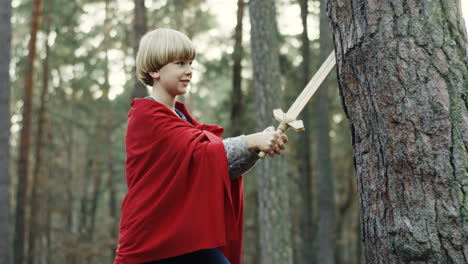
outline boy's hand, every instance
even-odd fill
[[[288,137],[284,134],[278,135],[275,132],[275,128],[271,126],[266,129],[262,132],[257,133],[245,136],[248,147],[255,150],[262,151],[268,154],[272,157],[276,154],[277,155],[281,155],[281,150],[285,150],[285,145],[288,141]]]

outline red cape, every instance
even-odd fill
[[[219,248],[232,264],[241,264],[243,224],[243,186],[242,177],[232,182],[229,177],[226,154],[220,137],[224,130],[220,126],[201,124],[192,117],[184,104],[177,102],[176,106],[194,125],[183,120],[162,104],[148,99],[133,99],[128,116],[126,136],[126,176],[128,192],[122,204],[119,239],[116,258],[114,264],[138,264],[176,256],[202,249]]]

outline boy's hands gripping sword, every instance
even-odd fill
[[[280,123],[276,131],[276,134],[280,135],[284,132],[290,127],[294,129],[298,132],[304,131],[304,128],[302,120],[296,120],[297,117],[314,94],[324,80],[328,75],[333,68],[335,64],[335,52],[333,51],[328,57],[300,94],[286,113],[285,113],[280,109],[275,109],[273,112],[275,117]],[[261,159],[265,158],[266,153],[262,151],[258,154]]]

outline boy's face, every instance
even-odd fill
[[[177,60],[164,65],[158,72],[150,72],[150,74],[155,80],[155,85],[159,85],[163,89],[170,94],[174,96],[184,94],[186,93],[189,84],[192,76],[192,70],[191,68],[192,60]]]

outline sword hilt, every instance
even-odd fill
[[[285,132],[289,127],[288,123],[282,121],[276,130],[275,133],[279,136]],[[260,159],[264,159],[266,155],[266,153],[262,151],[258,154],[258,155]]]
[[[282,134],[290,127],[294,128],[297,132],[301,132],[304,131],[304,127],[302,121],[300,120],[295,120],[290,118],[280,109],[275,109],[273,112],[275,117],[279,122],[280,120],[280,124],[276,130],[275,133],[279,136]],[[260,159],[264,159],[266,155],[266,153],[262,151],[258,155]]]

